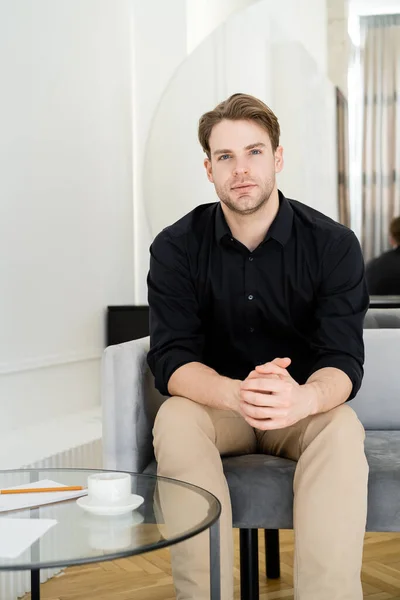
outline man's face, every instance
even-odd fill
[[[251,214],[260,209],[269,199],[276,186],[275,174],[283,169],[283,148],[279,147],[273,152],[268,134],[266,130],[253,121],[243,120],[223,120],[213,127],[209,141],[211,156],[211,160],[207,158],[204,162],[209,180],[214,184],[216,192],[221,201],[232,211],[241,214]]]

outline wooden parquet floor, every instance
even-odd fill
[[[70,568],[41,586],[42,600],[175,600],[168,548],[140,556]],[[400,600],[400,533],[367,533],[365,540],[362,576],[364,597],[369,600]],[[262,533],[260,531],[260,600],[293,600],[293,531],[280,531],[281,549],[281,579],[265,581],[265,557]],[[238,532],[235,531],[235,600],[240,599],[239,586],[239,557]],[[30,595],[25,595],[24,600],[30,599]]]

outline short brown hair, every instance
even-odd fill
[[[400,217],[396,217],[391,221],[390,226],[390,233],[396,244],[400,246]]]
[[[237,93],[232,95],[226,100],[217,105],[213,110],[203,114],[199,121],[198,132],[199,141],[208,158],[211,158],[210,151],[209,140],[213,127],[221,121],[225,119],[232,120],[251,120],[256,122],[268,132],[270,138],[273,151],[279,146],[280,128],[278,119],[270,108],[260,100],[253,96],[241,93]]]

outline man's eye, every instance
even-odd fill
[[[227,154],[223,154],[225,155],[221,155],[218,160],[225,160],[231,156]]]
[[[261,151],[258,149],[252,149],[251,152],[253,154],[261,154]]]

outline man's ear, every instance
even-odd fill
[[[208,179],[211,183],[214,183],[212,172],[211,160],[208,157],[204,159],[204,167],[205,167]]]
[[[283,152],[283,148],[282,146],[278,146],[275,152],[275,173],[277,173],[281,172],[284,166]]]

